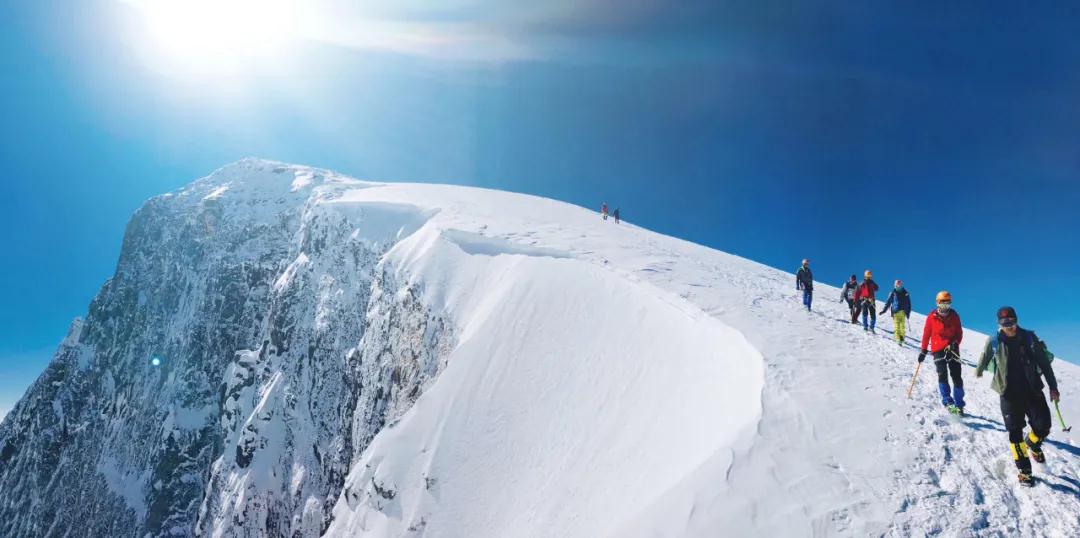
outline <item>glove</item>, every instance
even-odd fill
[[[1055,402],[1059,402],[1060,398],[1060,394],[1059,391],[1055,390],[1050,390],[1049,392],[1051,401]]]
[[[928,352],[926,349],[922,349],[918,357],[918,362],[920,363],[924,362]]]

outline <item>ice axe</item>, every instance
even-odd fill
[[[907,396],[910,400],[913,388],[917,379],[918,374],[921,367],[922,362],[917,362],[917,366],[907,393]]]
[[[1067,427],[1062,417],[1060,409],[1059,402],[1055,400],[1055,408],[1060,422],[1062,427],[1062,432],[1068,432],[1071,430],[1071,426]]]

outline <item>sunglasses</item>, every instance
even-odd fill
[[[1004,328],[1011,328],[1017,326],[1017,320],[1014,318],[1004,318],[999,320],[999,325]]]
[[[951,308],[951,302],[938,302],[937,304],[938,308],[943,309],[947,309]]]

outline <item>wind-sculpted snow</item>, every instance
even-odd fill
[[[487,237],[477,233],[470,233],[457,230],[449,230],[443,233],[443,237],[451,242],[467,254],[488,256],[511,255],[516,255],[559,258],[565,258],[569,257],[566,253],[553,249],[518,244],[505,239]]]
[[[458,310],[472,328],[450,355],[448,368],[394,429],[383,431],[352,470],[330,534],[341,536],[398,536],[422,528],[432,536],[596,536],[637,511],[712,454],[725,449],[739,435],[750,435],[760,411],[761,359],[739,334],[685,304],[667,302],[652,290],[613,278],[603,269],[559,260],[526,257],[502,262],[488,261],[482,280],[496,284],[483,291],[481,304]]]
[[[247,159],[145,204],[130,220],[116,271],[60,345],[50,365],[0,425],[0,536],[458,536],[481,537],[531,536],[1080,535],[1080,449],[1054,425],[1040,484],[1029,490],[1015,486],[995,394],[966,367],[970,418],[948,421],[936,400],[933,368],[924,368],[911,401],[905,397],[917,350],[847,324],[835,288],[820,284],[813,314],[801,310],[791,274],[626,224],[603,221],[592,211],[541,198],[475,188],[361,182],[318,169]],[[1056,361],[1065,417],[1079,417],[1076,367]],[[968,332],[962,356],[972,363],[986,337]],[[917,308],[929,306],[932,291],[912,290]],[[993,313],[966,312],[959,296],[955,304],[968,320]]]

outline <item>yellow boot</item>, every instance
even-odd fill
[[[1018,479],[1021,485],[1028,486],[1033,485],[1033,480],[1031,472],[1031,463],[1028,457],[1027,447],[1023,441],[1016,443],[1010,443],[1011,454],[1019,471]]]
[[[1045,463],[1046,460],[1045,455],[1041,449],[1042,439],[1035,435],[1034,432],[1029,432],[1026,443],[1031,457],[1031,459],[1039,463]]]

